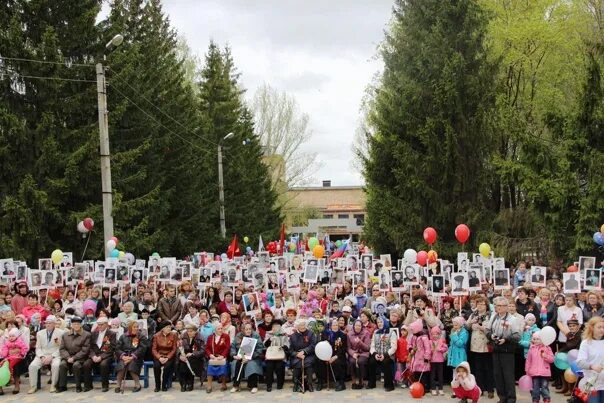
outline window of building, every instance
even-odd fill
[[[348,219],[349,217],[349,215],[347,214],[338,214],[338,219]]]
[[[323,217],[325,219],[333,219],[333,214],[324,214]]]
[[[363,225],[364,223],[364,214],[356,214],[353,216],[355,220],[356,218],[357,224],[358,225]]]

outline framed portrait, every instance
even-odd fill
[[[302,269],[303,259],[303,255],[297,254],[293,256],[291,260],[291,268],[295,270],[300,270]]]
[[[602,279],[601,278],[602,274],[601,269],[586,269],[584,277],[584,288],[588,290],[596,290],[601,288]]]
[[[493,261],[493,268],[499,270],[505,269],[505,259],[501,257],[497,258],[494,258]]]
[[[42,277],[43,271],[39,270],[30,270],[29,273],[28,285],[31,289],[35,290],[39,290],[41,288],[42,284]]]
[[[270,264],[270,253],[266,251],[262,251],[257,253],[258,263],[260,267],[264,268],[268,268]]]
[[[393,291],[402,291],[404,287],[403,281],[403,277],[404,275],[402,270],[394,270],[390,272],[391,276],[391,286]]]
[[[225,283],[229,286],[235,286],[239,280],[241,280],[240,276],[240,272],[237,268],[237,265],[233,262],[228,262],[226,266],[222,270],[222,278]]]
[[[346,261],[347,269],[350,271],[354,271],[352,272],[359,270],[359,268],[357,256],[350,255],[346,257]]]
[[[117,284],[116,275],[116,268],[112,267],[105,267],[104,274],[104,279],[103,281],[106,286],[114,286]]]
[[[580,282],[580,273],[576,272],[566,273],[566,271],[563,275],[563,289],[564,293],[581,293]]]
[[[52,263],[51,259],[45,259],[47,258],[43,259],[38,259],[38,269],[41,270],[51,270],[52,268]]]
[[[181,261],[180,266],[182,269],[182,280],[185,281],[190,281],[192,278],[192,271],[193,269],[192,262],[182,262]]]
[[[384,267],[384,262],[380,260],[374,260],[372,263],[372,268],[370,272],[370,276],[377,277],[378,277],[381,272],[386,270]]]
[[[252,278],[252,283],[254,287],[255,290],[262,290],[264,287],[266,282],[265,273],[261,271],[255,271]]]
[[[300,272],[296,271],[290,271],[292,272],[287,273],[286,280],[287,289],[290,290],[299,290],[300,286]]]
[[[266,287],[268,291],[278,292],[280,288],[279,274],[277,273],[268,273],[267,276],[267,282]]]
[[[121,262],[120,261],[116,267],[116,278],[118,282],[122,284],[126,284],[130,282],[129,270],[129,266],[125,263]]]
[[[241,343],[240,347],[237,353],[238,356],[243,357],[247,360],[252,360],[253,355],[256,345],[257,341],[255,338],[247,337],[243,337]]]
[[[366,280],[367,276],[365,270],[358,270],[355,272],[351,272],[349,273],[353,288],[355,288],[359,285],[367,286],[366,285]]]
[[[460,272],[452,274],[450,281],[451,281],[451,296],[461,296],[469,294],[469,276],[467,272]]]
[[[210,284],[212,273],[212,269],[208,267],[202,267],[198,270],[200,270],[199,279],[199,283],[202,284]]]
[[[68,268],[73,266],[73,253],[71,252],[63,252],[63,256],[60,265],[61,268]]]
[[[389,270],[392,266],[392,259],[390,254],[383,254],[385,255],[380,255],[380,261],[382,261],[383,265],[383,267]]]
[[[144,281],[144,269],[136,266],[130,266],[129,269],[129,277],[130,281],[128,281],[132,284],[137,284],[140,282]]]
[[[59,275],[60,276],[58,271],[45,271],[42,275],[42,281],[41,288],[53,288],[56,286]],[[62,278],[60,280],[62,283]]]
[[[445,283],[445,279],[444,275],[435,275],[431,277],[430,276],[429,282],[431,291],[432,290],[432,295],[445,295],[444,291]]]
[[[339,269],[333,269],[331,272],[331,284],[343,284],[344,278],[345,269],[341,268],[337,268]]]
[[[269,267],[267,270],[268,273],[274,273],[278,271],[278,262],[277,258],[271,258],[270,260]]]
[[[413,265],[406,264],[403,269],[403,283],[405,286],[412,285],[419,285],[420,278],[419,269],[419,264],[411,264]]]
[[[390,281],[391,283],[390,276],[390,272],[388,271],[383,271],[378,275],[379,279],[378,283],[380,291],[388,291],[390,288]]]
[[[373,301],[371,305],[371,309],[373,313],[379,316],[385,316],[387,311],[385,303],[378,301]]]
[[[400,338],[400,333],[399,328],[395,327],[394,328],[390,328],[389,331],[389,335],[393,334],[392,333],[396,334],[397,339]]]
[[[308,263],[305,267],[304,272],[303,282],[308,283],[317,283],[317,280],[319,272],[319,266]]]
[[[530,270],[530,281],[531,285],[535,286],[544,287],[546,286],[546,267],[538,266],[532,266]]]
[[[18,282],[23,282],[23,281],[27,282],[28,278],[28,272],[29,268],[28,268],[26,263],[24,262],[19,262],[16,266],[16,272],[15,281]]]
[[[481,289],[481,278],[482,264],[478,265],[478,267],[474,267],[476,263],[472,263],[469,268],[467,272],[468,276],[468,286],[470,291],[476,291]]]
[[[347,269],[347,258],[337,258],[337,268],[342,269]]]
[[[245,313],[248,316],[252,316],[261,309],[260,307],[258,295],[255,291],[251,293],[247,293],[243,295],[242,299],[242,303],[244,307]]]
[[[494,280],[494,290],[500,290],[509,289],[511,288],[510,284],[510,280],[509,269],[499,269],[493,270]]]
[[[579,259],[579,265],[578,263],[579,272],[584,273],[585,273],[586,270],[590,270],[595,268],[595,257],[591,256],[580,256]]]
[[[318,282],[322,285],[326,285],[330,284],[332,270],[336,270],[334,269],[328,268],[324,268],[319,270],[319,278]]]
[[[468,253],[466,252],[458,252],[457,257],[457,271],[462,272],[464,272],[468,270],[469,266]]]
[[[9,259],[0,259],[0,276],[6,278],[13,278],[15,277],[14,264],[13,259],[11,258]]]
[[[362,255],[361,256],[361,265],[360,269],[365,270],[369,270],[369,272],[372,268],[373,259],[373,255],[371,254],[364,254]]]
[[[150,256],[149,259],[148,264],[149,272],[152,273],[159,273],[161,268],[161,257],[157,256]]]

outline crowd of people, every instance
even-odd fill
[[[50,369],[50,392],[66,392],[72,374],[76,392],[92,391],[94,379],[100,379],[101,392],[107,392],[113,375],[117,394],[124,391],[128,377],[133,381],[132,393],[141,391],[140,374],[144,362],[152,362],[156,393],[169,390],[176,381],[183,393],[194,390],[196,382],[210,394],[216,382],[222,391],[238,392],[244,380],[251,393],[256,393],[262,382],[267,392],[285,387],[286,374],[291,370],[294,392],[317,392],[332,384],[336,391],[347,389],[374,389],[381,378],[385,392],[421,383],[425,394],[445,396],[445,385],[451,384],[452,397],[474,402],[483,396],[504,403],[516,402],[516,383],[526,373],[532,377],[531,401],[550,402],[550,381],[561,395],[570,396],[576,387],[565,380],[564,372],[553,366],[554,353],[579,350],[577,364],[583,375],[578,388],[589,391],[589,403],[604,402],[604,308],[601,289],[563,295],[561,280],[548,278],[545,287],[531,287],[525,262],[509,275],[514,288],[495,291],[492,283],[483,280],[480,289],[466,296],[453,297],[448,280],[441,294],[431,292],[421,284],[398,293],[380,284],[380,276],[355,285],[345,277],[332,288],[320,283],[301,283],[297,290],[275,284],[268,299],[266,291],[244,282],[229,288],[218,282],[204,287],[193,281],[173,283],[140,282],[113,289],[88,280],[74,286],[30,291],[27,283],[0,284],[0,357],[10,363],[12,394],[20,393],[21,378],[28,375],[30,395],[42,387],[40,373]],[[548,346],[541,342],[540,330],[549,325],[557,331],[556,342]],[[314,347],[322,341],[331,345],[332,356],[327,360],[317,358]]]

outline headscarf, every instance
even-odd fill
[[[324,331],[324,333],[327,337],[327,341],[328,340],[330,344],[333,344],[337,338],[343,338],[345,337],[344,333],[339,329],[338,319],[334,319],[330,324],[329,328]],[[338,326],[338,330],[336,331],[331,330],[331,325],[335,322]]]
[[[352,332],[357,335],[360,335],[365,329],[361,320],[357,318],[353,324],[352,328]],[[355,328],[357,323],[359,323],[361,326],[361,331],[357,332]]]
[[[379,326],[377,329],[376,327],[375,333],[380,334],[388,334],[389,332],[390,327],[390,323],[385,317],[381,316],[377,319],[383,321],[383,326],[380,330]]]

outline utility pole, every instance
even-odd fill
[[[223,239],[226,238],[225,208],[224,203],[224,188],[223,175],[222,152],[222,145],[221,142],[218,146],[218,168],[219,190],[220,216],[220,225],[221,235]]]
[[[112,189],[109,142],[107,100],[106,90],[105,71],[102,63],[97,63],[96,66],[98,103],[98,117],[99,125],[100,147],[101,172],[102,186],[103,221],[105,257],[108,257],[110,252],[107,248],[106,241],[112,238],[114,228],[113,224],[112,207]]]

